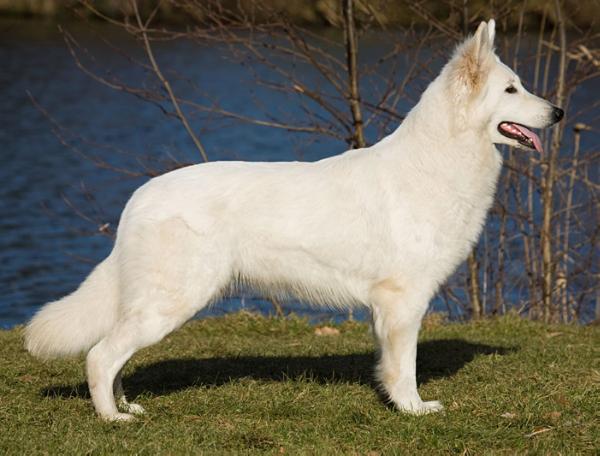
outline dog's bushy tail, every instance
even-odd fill
[[[59,300],[47,304],[34,316],[25,329],[25,348],[33,355],[39,358],[48,359],[59,357],[72,356],[88,350],[107,334],[114,324],[116,317],[118,297],[116,261],[111,255],[97,266],[75,292]]]

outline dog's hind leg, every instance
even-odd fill
[[[90,350],[87,357],[87,371],[88,383],[93,402],[97,412],[102,418],[110,421],[129,420],[133,418],[132,413],[142,412],[141,407],[131,404],[123,407],[128,413],[120,413],[115,402],[114,395],[122,395],[122,388],[120,380],[117,376],[129,358],[138,350],[158,342],[189,319],[209,301],[205,295],[200,304],[183,306],[179,301],[176,305],[172,299],[167,299],[167,294],[163,291],[154,290],[151,306],[143,297],[137,304],[138,311],[130,314],[125,318],[118,322],[111,332]]]
[[[90,350],[87,357],[87,371],[88,383],[93,402],[97,412],[102,418],[111,421],[132,419],[133,415],[119,412],[115,403],[113,392],[113,385],[117,375],[127,361],[136,351],[159,341],[167,334],[178,326],[172,320],[167,322],[161,319],[155,318],[150,314],[144,313],[120,322],[109,334]]]
[[[120,252],[121,301],[117,322],[107,335],[90,350],[87,357],[87,374],[90,391],[97,413],[106,420],[129,420],[141,408],[131,405],[122,407],[131,413],[119,413],[113,393],[122,396],[122,388],[119,373],[129,358],[138,350],[158,342],[168,334],[182,325],[214,298],[226,284],[230,274],[225,252],[210,241],[215,239],[201,238],[181,220],[170,219],[136,235],[134,242],[120,244],[129,250]]]
[[[422,414],[438,411],[444,409],[438,401],[422,401],[417,391],[416,370],[417,339],[422,319],[427,308],[429,297],[403,288],[396,280],[388,279],[376,285],[372,291],[373,324],[380,350],[380,358],[377,368],[377,375],[389,399],[401,410],[409,413]]]

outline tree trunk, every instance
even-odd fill
[[[556,173],[556,167],[562,131],[560,126],[555,126],[553,130],[552,142],[543,181],[543,192],[542,196],[543,206],[543,218],[541,235],[542,265],[543,280],[542,285],[543,316],[545,323],[555,319],[557,311],[553,298],[554,277],[556,264],[553,258],[553,235],[552,231],[553,205],[553,190]],[[556,101],[557,105],[563,105],[565,97],[566,47],[566,31],[559,0],[555,0],[555,5],[560,44],[559,65],[556,94]]]
[[[469,276],[469,292],[471,304],[472,318],[475,319],[480,319],[483,315],[483,311],[480,298],[479,275],[479,266],[476,255],[476,246],[471,252],[468,258]]]
[[[355,25],[353,0],[342,0],[342,4],[344,23],[344,27],[346,46],[347,68],[349,80],[349,90],[348,97],[353,120],[353,130],[352,144],[354,148],[360,148],[365,147],[366,143],[364,138],[362,114],[360,106],[360,102],[359,81],[357,63],[358,49]]]

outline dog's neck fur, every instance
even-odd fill
[[[420,100],[413,108],[399,127],[392,135],[392,137],[399,137],[408,135],[413,136],[420,135],[420,140],[426,143],[466,145],[465,141],[470,147],[464,153],[474,149],[481,149],[494,147],[488,134],[482,125],[476,126],[471,125],[465,113],[459,113],[454,100],[441,92],[448,92],[445,74],[448,70],[447,67],[430,85],[422,95]]]
[[[473,167],[479,169],[486,164],[495,169],[501,157],[485,128],[481,126],[473,126],[465,119],[459,119],[456,111],[456,107],[448,96],[439,92],[448,91],[445,78],[449,68],[445,68],[441,75],[429,85],[418,103],[409,113],[405,119],[395,131],[381,142],[393,155],[401,155],[405,158],[411,157],[429,167],[454,168],[460,163],[464,165],[463,170],[467,170]],[[440,144],[444,145],[443,149],[438,148]]]

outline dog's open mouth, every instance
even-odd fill
[[[529,128],[517,123],[504,121],[499,124],[497,128],[500,133],[505,136],[512,139],[517,140],[520,144],[529,148],[537,150],[541,154],[543,151],[541,141],[538,135]]]

